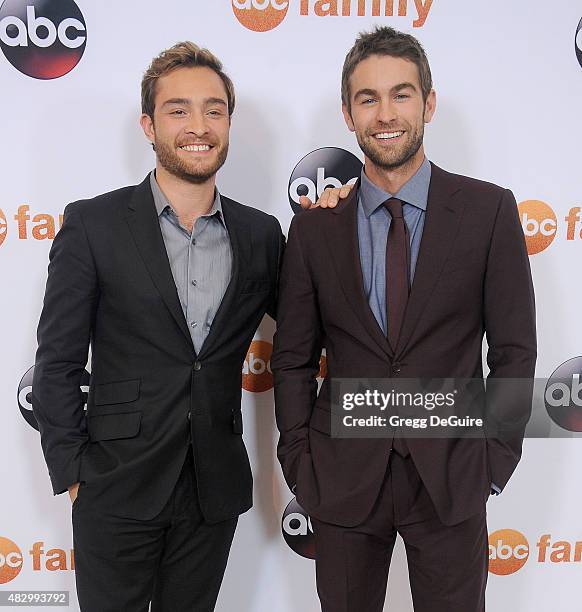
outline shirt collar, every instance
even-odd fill
[[[162,191],[155,177],[155,169],[150,174],[150,184],[157,214],[159,218],[167,209],[175,213],[165,194]],[[216,215],[224,226],[224,222],[220,195],[217,189],[215,189],[215,196],[213,204],[209,212],[204,216],[208,217]]]
[[[401,188],[396,194],[391,194],[383,190],[376,185],[367,177],[363,167],[361,172],[360,199],[366,217],[370,217],[372,213],[388,199],[394,197],[399,199],[406,203],[426,211],[428,199],[428,195],[432,169],[430,163],[425,156],[423,163],[417,171]]]

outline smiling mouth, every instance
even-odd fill
[[[205,152],[209,151],[212,147],[210,145],[206,144],[202,144],[198,145],[185,145],[177,147],[181,150],[191,152]]]
[[[398,138],[404,134],[406,132],[402,131],[395,131],[391,132],[384,132],[376,134],[374,134],[374,138],[381,140],[389,140],[393,139]]]

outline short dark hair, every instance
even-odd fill
[[[422,95],[425,102],[432,88],[432,75],[426,54],[420,42],[413,36],[386,26],[377,26],[372,32],[361,32],[346,57],[343,66],[341,88],[342,102],[351,113],[350,86],[349,80],[358,64],[364,60],[374,55],[389,56],[406,59],[414,63],[418,69]]]
[[[141,98],[142,112],[153,119],[155,106],[156,83],[159,78],[180,67],[207,67],[211,69],[221,78],[226,90],[229,116],[233,115],[235,104],[235,95],[233,83],[223,69],[221,61],[207,49],[202,48],[190,41],[178,43],[162,52],[152,60],[142,79],[141,88]]]

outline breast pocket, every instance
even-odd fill
[[[271,281],[268,279],[246,279],[243,283],[240,292],[241,295],[244,295],[260,293],[264,293],[268,292],[271,288]]]

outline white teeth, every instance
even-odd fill
[[[211,148],[210,147],[209,145],[188,145],[179,147],[181,149],[186,151],[193,152],[207,151]]]
[[[399,132],[382,133],[378,134],[375,135],[376,138],[381,139],[390,139],[395,138],[400,136],[405,132],[401,131],[397,131]]]

